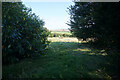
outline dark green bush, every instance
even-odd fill
[[[20,2],[3,2],[2,5],[2,27],[2,50],[3,64],[7,64],[19,61],[20,60],[27,57],[31,57],[31,56],[43,54],[49,42],[47,41],[47,37],[49,33],[43,26],[44,26],[44,21],[39,19],[39,17],[32,13],[32,10],[26,7]]]

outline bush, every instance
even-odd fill
[[[3,2],[2,7],[2,25],[2,50],[3,64],[7,64],[19,61],[20,60],[27,57],[31,57],[31,56],[43,54],[49,42],[47,41],[47,37],[49,33],[48,32],[43,26],[44,26],[44,21],[39,19],[40,18],[33,13],[32,15],[32,10],[26,7],[20,2],[14,2],[16,3],[10,2]]]

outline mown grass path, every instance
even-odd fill
[[[14,64],[7,66],[3,66],[3,77],[6,78],[42,78],[78,78],[78,79],[80,78],[87,79],[85,78],[91,79],[100,78],[111,79],[110,74],[112,75],[112,73],[110,72],[106,72],[106,67],[111,63],[107,62],[109,61],[109,58],[106,58],[106,55],[102,55],[103,51],[92,49],[88,48],[90,47],[84,44],[79,44],[79,46],[77,42],[51,42],[49,46],[48,51],[43,55],[36,58],[22,60],[20,63]]]

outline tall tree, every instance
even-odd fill
[[[81,38],[85,39],[89,37],[93,37],[92,36],[90,33],[92,32],[90,31],[92,26],[94,25],[93,18],[92,14],[91,14],[93,10],[92,9],[92,5],[91,7],[92,3],[82,3],[76,2],[74,6],[70,6],[69,11],[71,16],[70,19],[70,23],[67,24],[71,26],[71,30],[76,37],[77,35],[77,38]]]
[[[105,48],[107,50],[114,49],[112,48],[119,50],[120,46],[118,45],[120,45],[119,38],[120,33],[118,27],[119,29],[120,24],[119,23],[120,17],[119,13],[120,15],[120,4],[118,3],[99,3],[89,2],[85,3],[75,2],[75,5],[69,7],[69,13],[71,17],[70,18],[70,23],[67,24],[71,26],[71,30],[73,33],[77,38],[81,38],[85,39],[88,38],[93,37],[97,40],[93,43],[96,44],[93,46],[98,46],[102,48]]]

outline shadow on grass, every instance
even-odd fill
[[[90,43],[83,43],[79,44],[79,46],[80,48],[82,44],[83,45],[87,47],[91,48],[92,51],[90,51],[94,53],[94,55],[100,55],[97,57],[103,56],[105,57],[100,59],[102,60],[103,59],[104,60],[103,63],[100,64],[100,68],[105,72],[106,72],[106,74],[110,75],[112,79],[119,79],[120,80],[120,76],[119,78],[120,74],[119,73],[120,61],[120,57],[119,52],[117,55],[116,52],[114,54],[114,50],[109,53],[109,51],[101,50],[97,48],[93,48],[88,44]],[[105,60],[105,64],[104,62]],[[95,54],[96,53],[98,54]],[[108,54],[110,55],[107,55]]]
[[[112,59],[112,57],[108,56],[106,52],[104,50],[100,50],[91,48],[90,47],[87,43],[79,43],[79,44],[75,42],[53,42],[52,44],[56,45],[56,44],[60,46],[54,46],[54,50],[55,49],[59,48],[58,51],[57,50],[59,56],[67,58],[65,60],[65,61],[69,60],[75,62],[73,63],[77,63],[73,65],[76,65],[76,70],[78,66],[78,71],[79,69],[82,75],[80,76],[83,77],[88,77],[90,78],[92,76],[96,77],[94,76],[98,77],[96,78],[100,77],[108,79],[116,78],[120,78],[118,77],[120,76],[118,71],[119,69],[117,65],[117,62],[119,65],[119,62],[118,61],[114,62],[115,60]],[[78,65],[80,64],[84,64],[82,66]],[[72,60],[73,59],[75,60]]]
[[[19,77],[28,78],[67,78],[65,79],[72,78],[81,78],[86,79],[88,78],[90,80],[90,79],[101,78],[105,78],[109,80],[109,79],[114,78],[118,78],[119,74],[118,71],[118,67],[116,67],[114,63],[114,65],[110,62],[114,62],[113,61],[108,55],[102,55],[100,50],[93,49],[89,48],[89,45],[85,44],[79,44],[76,42],[52,42],[51,44],[50,42],[49,48],[46,54],[43,55],[39,57],[32,60],[28,59],[21,62],[20,63],[8,66],[4,66],[3,73],[3,75],[6,79],[7,77],[9,78],[11,74],[13,76],[11,77],[16,77],[21,78]]]

